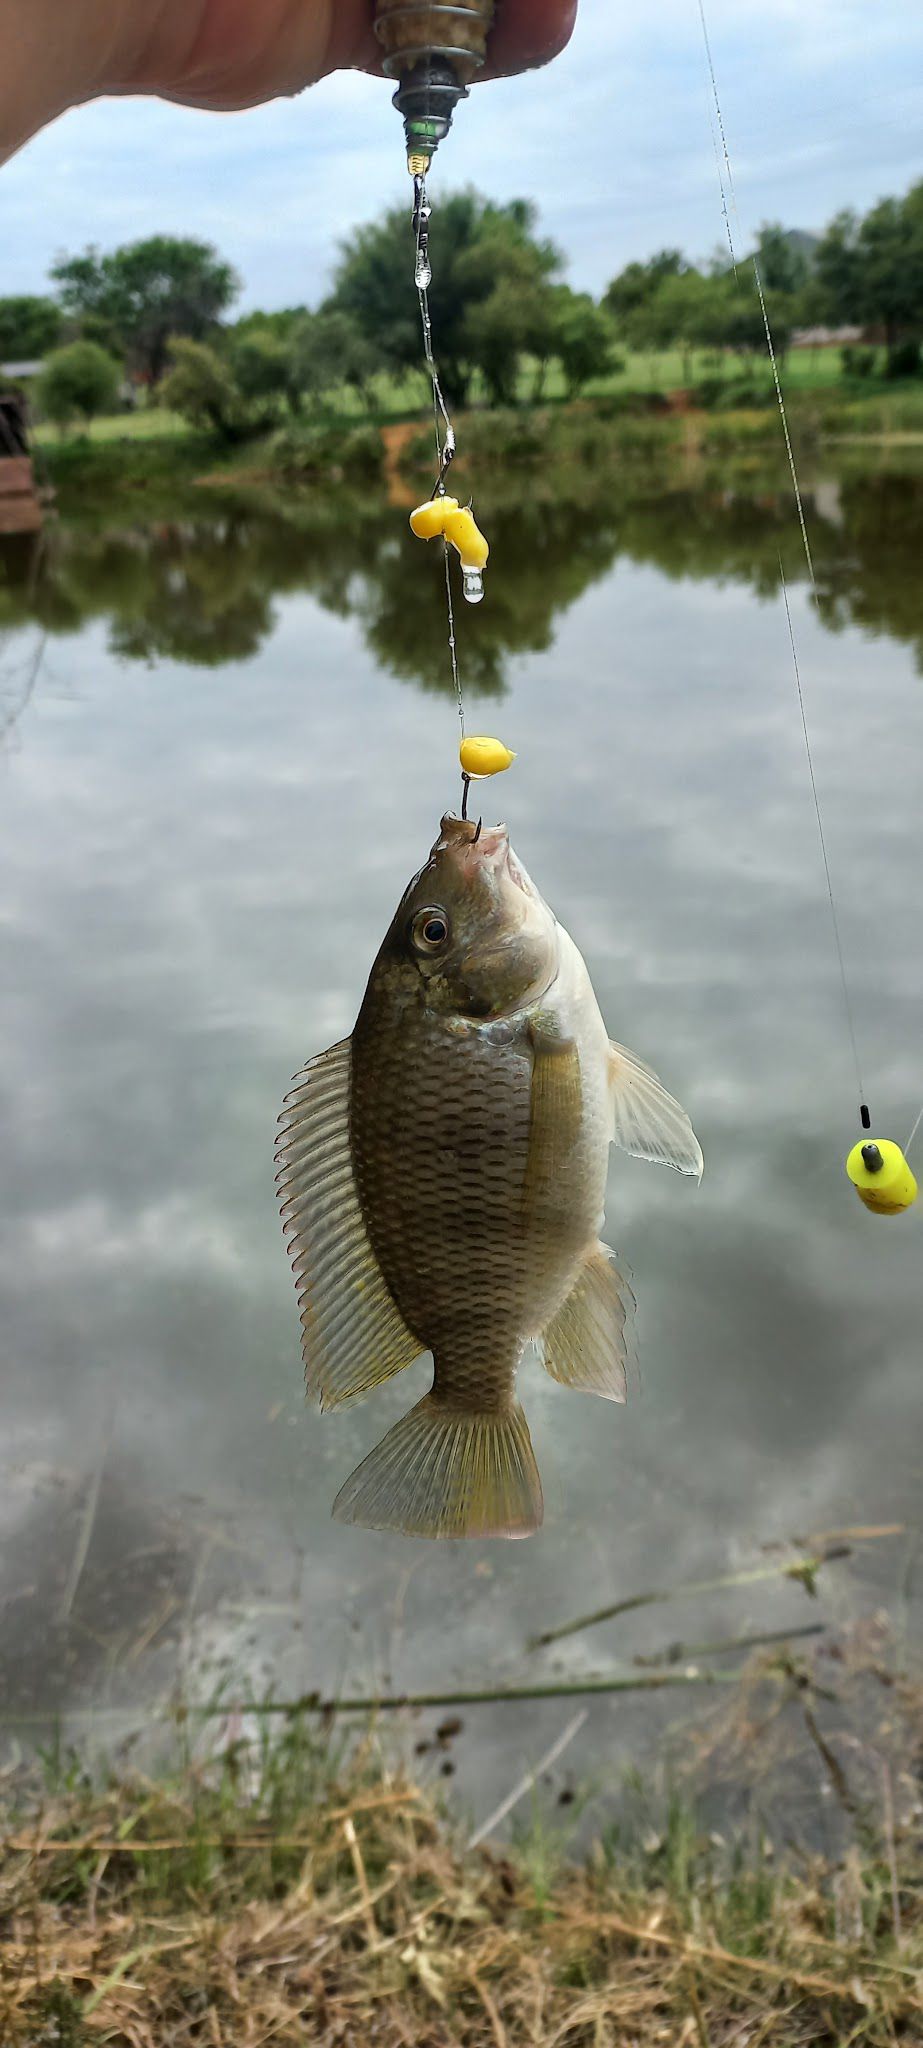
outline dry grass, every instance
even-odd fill
[[[384,1761],[373,1733],[347,1754],[337,1728],[294,1719],[277,1741],[239,1730],[217,1759],[191,1760],[171,1783],[124,1777],[99,1790],[70,1765],[17,1817],[10,1797],[0,1865],[0,2040],[5,2048],[79,2048],[102,2041],[119,2048],[303,2048],[304,2043],[387,2048],[564,2048],[732,2048],[923,2043],[923,1895],[912,1832],[918,1812],[919,1696],[889,1683],[889,1727],[901,1724],[903,1765],[892,1777],[884,1746],[873,1751],[887,1796],[876,1802],[876,1765],[861,1744],[867,1781],[853,1775],[850,1750],[821,1728],[823,1702],[800,1665],[785,1671],[777,1658],[759,1663],[735,1706],[723,1705],[710,1741],[734,1766],[761,1727],[784,1761],[797,1725],[820,1773],[833,1771],[835,1792],[855,1826],[835,1869],[812,1860],[778,1873],[764,1843],[734,1854],[698,1831],[691,1809],[673,1798],[659,1841],[597,1840],[580,1868],[565,1862],[546,1820],[515,1854],[466,1853],[430,1795]]]

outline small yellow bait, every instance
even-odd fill
[[[900,1147],[892,1141],[866,1139],[859,1142],[848,1155],[845,1171],[864,1205],[876,1214],[897,1215],[909,1209],[918,1198],[918,1184]]]
[[[444,523],[445,538],[458,550],[463,569],[473,571],[482,571],[486,565],[490,554],[489,544],[479,529],[470,509],[460,509],[456,508],[448,513]]]
[[[410,517],[411,529],[418,538],[430,540],[441,535],[458,551],[462,566],[464,596],[469,603],[478,604],[484,596],[483,572],[490,555],[489,544],[477,525],[470,508],[460,508],[458,501],[450,496],[438,496],[415,510]]]
[[[452,497],[440,496],[417,508],[410,516],[411,529],[419,539],[430,540],[444,534],[447,516],[459,512],[459,502]]]
[[[481,736],[464,739],[458,751],[463,774],[470,779],[483,779],[506,771],[517,756],[498,740],[491,737]]]

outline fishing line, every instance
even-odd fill
[[[856,1072],[860,1101],[864,1105],[864,1092],[853,1009],[849,989],[839,922],[835,901],[813,757],[806,714],[801,677],[787,587],[781,556],[779,557],[779,571],[789,635],[803,733],[824,868],[833,929],[843,991],[845,1009]]]
[[[735,280],[739,277],[737,260],[730,220],[721,161],[711,103],[706,90],[706,103],[724,222]],[[703,9],[700,4],[699,11],[714,102],[717,110],[725,161],[729,162],[711,55],[711,48]]]
[[[755,253],[751,260],[761,311],[777,401],[779,408],[802,539],[814,600],[818,601],[817,587],[800,486],[779,373],[775,349],[758,260]],[[731,202],[738,229],[742,231],[726,134],[718,91],[716,75],[703,0],[697,0],[708,68]],[[736,277],[738,267],[725,197],[724,184],[719,167],[719,184],[728,236]]]
[[[920,1128],[923,1123],[923,1106],[922,1104],[920,1110],[904,1148],[905,1158],[910,1150]]]
[[[721,199],[722,211],[735,280],[739,282],[739,274],[728,209],[716,131],[709,106],[708,110],[710,130],[715,161],[716,171]]]
[[[802,726],[844,1001],[845,1013],[860,1097],[860,1120],[864,1131],[872,1126],[864,1094],[856,1028],[830,866],[807,718],[791,610],[783,565],[780,556],[779,569]],[[820,604],[797,467],[793,449],[764,288],[755,252],[752,264],[783,433],[806,563],[815,607]],[[707,65],[721,145],[728,190],[738,230],[742,233],[733,175],[705,9],[704,0],[697,0]],[[736,276],[737,262],[725,193],[725,182],[719,160],[717,169],[725,222]]]
[[[425,358],[432,384],[436,459],[438,471],[433,497],[445,495],[445,479],[456,453],[455,431],[443,392],[433,348],[431,318],[428,293],[432,276],[428,250],[430,207],[427,199],[425,172],[414,176],[414,204],[413,221],[416,248],[415,281],[420,307]],[[443,546],[450,664],[462,742],[466,739],[465,709],[458,660],[448,543],[443,539]]]

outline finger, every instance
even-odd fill
[[[577,15],[577,0],[500,0],[495,27],[491,33],[485,77],[514,73],[547,63],[565,48],[572,35]]]

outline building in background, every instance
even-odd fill
[[[42,503],[36,484],[30,448],[28,402],[24,390],[4,381],[14,371],[35,373],[42,365],[0,365],[0,450],[0,534],[25,534],[39,531],[43,523]]]

